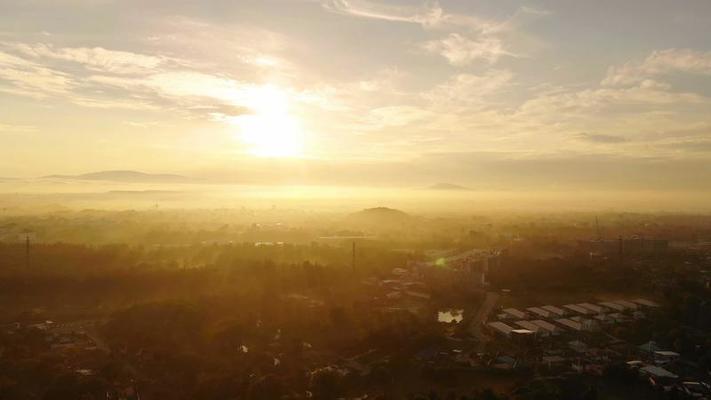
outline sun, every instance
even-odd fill
[[[248,101],[253,113],[239,117],[236,122],[240,130],[240,138],[249,148],[251,154],[262,157],[294,157],[302,155],[304,146],[303,131],[299,119],[290,114],[288,96],[284,91],[275,86],[268,85],[254,89],[250,94]]]

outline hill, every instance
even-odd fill
[[[349,215],[347,221],[354,224],[380,225],[391,226],[411,222],[413,218],[411,215],[399,210],[386,207],[377,207],[373,208],[365,209]]]
[[[469,188],[462,186],[454,184],[448,183],[437,183],[427,188],[430,190],[470,190]]]
[[[82,180],[103,181],[126,182],[135,182],[174,183],[188,182],[192,180],[185,176],[170,174],[151,174],[138,171],[126,170],[114,170],[112,171],[102,171],[76,175],[53,175],[41,177],[43,179],[59,179]]]

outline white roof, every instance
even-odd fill
[[[526,314],[523,312],[517,309],[513,308],[502,309],[503,312],[511,315],[518,318],[524,318]]]
[[[578,305],[574,304],[567,304],[569,305],[564,305],[563,307],[578,313],[581,314],[589,314],[593,313],[589,310]]]
[[[568,319],[556,319],[555,322],[574,330],[582,330],[582,324],[578,322]]]
[[[665,356],[670,357],[676,357],[680,356],[680,354],[672,351],[655,351],[654,354],[657,355]]]
[[[530,335],[535,334],[535,332],[527,329],[514,329],[510,332],[515,333],[521,335]]]
[[[560,315],[561,316],[566,314],[565,310],[561,309],[561,308],[552,305],[548,305],[540,307],[554,314]]]
[[[531,323],[541,328],[550,332],[556,332],[560,329],[559,328],[552,324],[546,321],[542,320],[532,320]]]
[[[512,327],[502,322],[494,322],[488,323],[488,326],[498,331],[507,335],[511,333],[510,332],[514,330]]]
[[[542,317],[548,317],[550,314],[550,312],[541,308],[537,307],[528,307],[527,310]]]

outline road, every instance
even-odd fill
[[[486,296],[473,320],[471,322],[469,328],[470,333],[483,343],[491,339],[483,333],[482,325],[489,319],[489,316],[494,309],[500,296],[497,292],[486,292]]]

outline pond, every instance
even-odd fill
[[[439,311],[437,315],[438,322],[447,323],[460,323],[463,319],[463,309],[451,309],[449,310]]]

